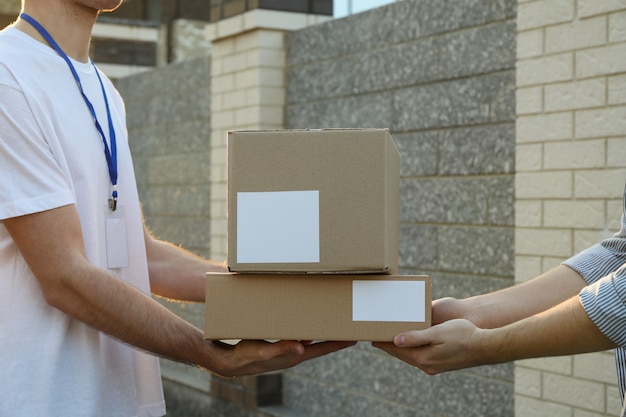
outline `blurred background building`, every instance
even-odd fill
[[[390,3],[396,0],[184,0],[127,0],[113,13],[102,14],[94,31],[91,51],[92,59],[113,79],[137,73],[172,62],[177,62],[207,53],[211,43],[206,41],[205,30],[207,25],[256,9],[260,9],[290,12],[332,17],[342,17]],[[0,0],[0,28],[12,22],[18,13],[21,5],[21,0]]]

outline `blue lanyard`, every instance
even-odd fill
[[[99,122],[94,108],[84,91],[80,78],[75,68],[70,59],[41,24],[39,24],[33,17],[21,12],[20,17],[32,25],[58,54],[65,60],[73,76],[76,81],[81,94],[92,116],[96,128],[101,136],[104,146],[104,151],[112,187],[112,197],[109,201],[109,206],[112,211],[116,210],[117,199],[118,195],[116,187],[118,174],[117,167],[117,156],[116,137],[106,92],[101,78],[97,69],[91,60],[90,61],[93,66],[99,81],[103,95],[107,114],[111,145],[110,150],[103,130]]]

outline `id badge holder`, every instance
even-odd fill
[[[123,205],[117,205],[116,211],[112,211],[108,205],[105,208],[105,227],[106,243],[107,265],[108,269],[127,268],[129,261],[128,244],[126,223]]]

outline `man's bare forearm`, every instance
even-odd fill
[[[57,209],[3,221],[40,284],[45,298],[50,305],[79,320],[122,341],[153,353],[181,361],[208,365],[211,361],[210,353],[204,346],[203,335],[201,331],[170,312],[139,290],[111,274],[91,264],[86,257],[83,250],[82,234],[75,206],[65,206]]]
[[[205,302],[205,272],[223,272],[227,270],[225,264],[207,260],[175,245],[157,239],[145,228],[145,238],[151,286],[152,292],[157,295],[177,300],[195,302]]]
[[[92,265],[85,256],[80,222],[74,205],[69,205],[40,213],[4,220],[3,222],[40,285],[46,301],[52,306],[98,330],[135,347],[178,361],[196,364],[220,375],[229,376],[244,375],[282,369],[313,358],[347,347],[351,343],[320,343],[306,346],[295,341],[282,341],[275,343],[245,341],[230,349],[224,349],[209,341],[205,341],[202,331],[180,318],[139,290],[104,270]],[[203,285],[206,262],[193,257],[197,261],[188,269]],[[178,260],[187,258],[177,255]],[[172,248],[167,245],[160,248]]]

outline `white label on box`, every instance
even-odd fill
[[[237,192],[237,263],[320,263],[319,208],[319,190],[311,191],[249,192]]]
[[[425,281],[354,280],[353,285],[353,321],[405,322],[425,322]]]

